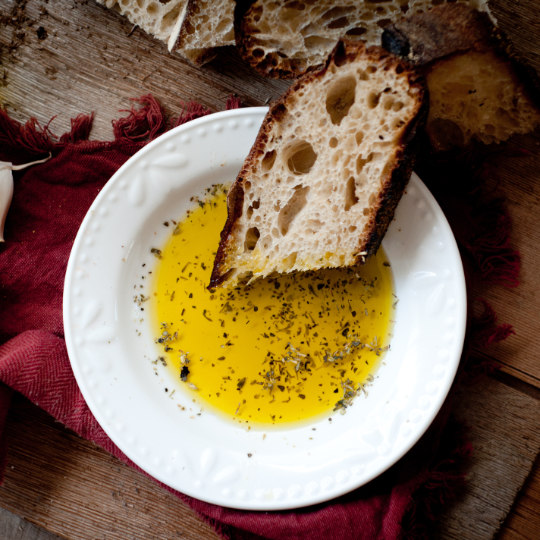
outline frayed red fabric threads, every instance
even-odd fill
[[[478,299],[476,302],[477,306],[475,309],[476,313],[471,316],[470,331],[471,345],[480,348],[485,348],[495,343],[501,342],[516,332],[511,325],[506,323],[500,324],[497,323],[497,317],[495,312],[491,305],[484,299]]]
[[[78,116],[71,120],[71,130],[60,137],[60,142],[64,144],[70,143],[74,143],[88,140],[92,129],[94,118],[94,112],[89,114],[79,114]]]
[[[5,109],[0,109],[0,161],[8,161],[16,164],[26,161],[37,156],[41,156],[53,150],[57,144],[56,138],[49,128],[50,122],[46,126],[41,126],[39,122],[34,118],[30,119],[24,124],[10,118]]]
[[[172,127],[176,127],[200,117],[210,114],[212,111],[206,107],[203,106],[195,102],[190,102],[183,105],[183,110],[182,112],[173,124]]]
[[[464,246],[469,254],[473,257],[480,271],[482,279],[497,282],[512,287],[519,286],[520,257],[519,252],[511,247],[511,218],[501,199],[495,199],[489,202],[480,203],[473,205],[472,219],[475,224],[477,233],[464,240]]]
[[[237,96],[232,95],[227,98],[226,104],[226,108],[227,110],[236,109],[241,107],[241,101],[239,97]]]
[[[133,98],[132,101],[139,104],[139,108],[133,107],[129,110],[121,111],[129,113],[127,117],[117,120],[112,123],[115,140],[126,140],[132,142],[146,142],[152,140],[165,131],[167,124],[166,116],[161,106],[152,95],[146,95],[139,98]]]

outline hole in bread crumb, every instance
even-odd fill
[[[358,198],[356,195],[355,179],[351,176],[347,181],[345,192],[345,210],[347,211],[358,202]]]
[[[281,233],[284,237],[289,230],[291,223],[300,212],[306,204],[307,200],[307,195],[309,191],[309,186],[298,185],[294,188],[294,192],[293,194],[287,203],[280,211],[278,217],[278,224]]]
[[[360,173],[362,170],[367,161],[365,158],[364,160],[362,155],[360,155],[357,157],[356,164],[356,169],[357,173]]]
[[[249,191],[249,190],[251,187],[251,182],[249,181],[245,181],[243,186],[244,190],[245,191]]]
[[[271,150],[265,154],[262,160],[261,165],[262,170],[266,172],[270,170],[273,166],[275,161],[276,155],[276,154],[275,150]]]
[[[146,9],[148,15],[155,15],[158,11],[158,5],[155,3],[150,3]]]
[[[367,104],[369,108],[373,109],[378,105],[381,95],[381,93],[379,93],[371,92],[368,96],[367,100]]]
[[[247,212],[247,217],[249,220],[252,216],[254,211],[254,209],[258,209],[260,205],[260,201],[259,199],[252,202],[252,204],[248,207]]]
[[[297,252],[293,252],[283,260],[283,266],[284,270],[290,270],[294,265],[296,261],[297,257]]]
[[[344,36],[358,36],[362,35],[366,33],[367,29],[363,27],[355,27],[348,29]]]
[[[335,148],[337,146],[338,142],[337,138],[333,137],[329,140],[329,145],[331,148]]]
[[[319,231],[323,224],[322,223],[319,219],[309,219],[306,224],[306,228],[312,232],[314,234],[318,231]]]
[[[258,58],[260,58],[264,56],[264,50],[260,48],[254,48],[252,52],[253,57]]]
[[[344,28],[349,25],[349,21],[347,17],[343,16],[331,21],[327,26],[330,29],[335,29]]]
[[[287,165],[290,171],[297,175],[308,173],[311,169],[316,160],[317,156],[312,147],[311,144],[306,141],[297,141],[290,146],[286,151],[287,159]]]
[[[253,251],[260,237],[260,233],[257,227],[252,227],[247,230],[245,238],[244,247],[244,251]]]
[[[304,43],[305,47],[309,52],[315,49],[326,49],[330,47],[334,44],[333,40],[319,36],[309,36],[304,39]]]
[[[328,92],[326,100],[326,109],[330,116],[332,123],[336,125],[340,124],[342,120],[348,113],[355,100],[356,82],[355,78],[352,76],[348,76],[340,79],[334,83]]]
[[[352,225],[348,227],[349,232],[355,232],[357,230],[357,226],[356,225]]]

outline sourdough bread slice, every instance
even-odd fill
[[[385,1],[369,0],[341,0],[337,2],[330,0],[257,0],[244,13],[238,25],[237,44],[241,55],[246,62],[263,75],[278,78],[293,78],[322,64],[339,39],[343,37],[364,40],[369,45],[379,45],[383,28],[393,20],[399,19],[404,12],[418,13],[447,0],[389,0]],[[487,9],[487,0],[455,0],[469,4],[479,9]]]
[[[95,0],[100,4],[123,15],[132,23],[138,26],[147,33],[164,42],[168,42],[179,20],[183,20],[185,8],[187,4],[187,0],[170,0],[167,2],[162,2],[154,0]]]
[[[178,37],[173,48],[194,64],[201,65],[213,59],[220,47],[235,45],[234,20],[235,0],[188,0],[186,12]]]
[[[323,68],[305,75],[293,84],[281,99],[270,107],[249,155],[228,194],[228,216],[222,232],[209,287],[236,284],[241,280],[285,272],[354,265],[376,252],[412,171],[413,147],[416,132],[425,118],[427,98],[423,79],[406,63],[378,47],[366,48],[362,42],[340,41]]]
[[[480,13],[462,5],[440,5],[425,13],[410,15],[405,17],[386,28],[382,37],[383,46],[390,51],[403,56],[424,70],[429,90],[430,106],[426,130],[433,147],[439,151],[466,145],[473,140],[486,144],[502,142],[514,134],[532,132],[540,123],[538,80],[535,73],[525,67],[512,51],[510,44],[484,13]]]
[[[118,12],[147,33],[166,43],[170,52],[175,51],[194,64],[202,64],[210,60],[215,56],[217,48],[235,44],[234,29],[234,18],[235,0],[218,0],[211,2],[207,0],[171,0],[167,1],[145,0],[95,0],[101,5]]]

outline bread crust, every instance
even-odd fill
[[[540,81],[537,73],[524,62],[515,51],[510,41],[492,22],[486,13],[477,11],[463,4],[444,4],[433,8],[427,12],[408,15],[390,25],[384,30],[381,41],[385,49],[408,60],[424,72],[427,79],[448,60],[476,53],[485,54],[488,58],[491,54],[509,68],[509,84],[514,88],[514,92],[522,92],[530,101],[532,107],[540,108]],[[439,150],[447,149],[444,134],[439,134],[428,125],[427,130],[432,146]],[[460,146],[456,140],[453,144]],[[432,112],[436,109],[432,105]]]
[[[536,73],[517,53],[506,35],[492,23],[487,13],[477,11],[463,4],[447,4],[437,6],[426,12],[405,16],[384,29],[381,40],[383,48],[410,61],[417,66],[432,69],[436,62],[453,55],[474,51],[483,52],[491,50],[511,64],[521,82],[525,85],[530,97],[536,104],[540,106],[540,82]]]
[[[422,127],[427,115],[427,93],[423,77],[413,70],[409,64],[378,47],[365,48],[363,42],[340,40],[323,67],[308,73],[297,80],[282,97],[272,104],[264,119],[256,139],[244,164],[228,194],[227,205],[228,211],[226,223],[223,229],[211,276],[209,289],[223,284],[228,279],[228,270],[225,265],[231,234],[236,223],[242,216],[245,184],[260,155],[265,154],[265,148],[274,123],[280,121],[287,112],[288,106],[298,91],[317,79],[323,77],[332,63],[337,65],[354,60],[361,50],[374,62],[384,63],[387,69],[396,69],[406,77],[410,86],[418,89],[418,100],[416,114],[412,117],[404,128],[402,136],[398,144],[398,150],[393,168],[379,193],[379,199],[369,221],[369,232],[367,240],[360,238],[355,256],[355,264],[363,263],[366,256],[376,252],[393,217],[395,209],[402,195],[412,171],[415,153],[416,134]]]

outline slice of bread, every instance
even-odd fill
[[[153,0],[95,0],[100,4],[108,8],[118,12],[124,16],[132,23],[138,26],[147,33],[165,42],[168,41],[177,23],[179,18],[183,20],[183,14],[188,0],[171,0],[164,2]]]
[[[430,107],[426,130],[432,145],[438,151],[466,145],[473,140],[486,144],[502,142],[514,134],[530,132],[540,125],[539,95],[536,75],[519,62],[511,50],[509,43],[485,15],[462,5],[441,5],[425,13],[407,16],[386,28],[382,37],[383,46],[388,50],[405,57],[423,69],[427,81],[430,98]]]
[[[175,51],[194,64],[202,64],[210,60],[215,56],[217,48],[235,44],[234,29],[234,18],[235,0],[217,0],[212,2],[208,0],[171,0],[167,1],[145,0],[95,0],[100,4],[123,15],[133,24],[139,26],[142,30],[167,44],[169,51]]]
[[[340,41],[322,69],[307,74],[294,83],[280,100],[271,106],[248,157],[228,194],[228,217],[223,228],[209,287],[237,284],[239,280],[286,272],[355,265],[377,251],[412,171],[415,135],[425,119],[427,98],[423,79],[405,62],[377,47],[368,48],[358,41]]]
[[[237,44],[241,55],[246,62],[263,75],[276,78],[293,78],[322,64],[339,39],[344,37],[364,40],[368,45],[379,45],[382,31],[386,25],[402,16],[403,12],[412,13],[422,12],[446,0],[393,0],[379,1],[341,0],[337,2],[330,0],[257,0],[247,9],[238,25]],[[487,9],[487,0],[456,0],[473,6],[479,9]]]
[[[186,12],[177,40],[173,47],[191,62],[198,65],[204,64],[214,58],[219,47],[235,45],[234,20],[235,0],[188,0]]]

